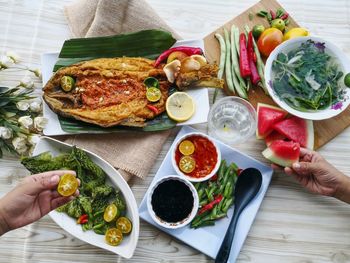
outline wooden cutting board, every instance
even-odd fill
[[[266,27],[270,27],[266,19],[256,16],[256,13],[262,10],[276,10],[282,6],[275,0],[262,0],[222,26],[204,38],[204,43],[207,60],[212,63],[214,62],[218,63],[220,56],[220,49],[218,41],[215,37],[215,33],[219,33],[223,35],[223,28],[229,30],[233,24],[237,26],[242,33],[244,30],[244,26],[247,25],[251,28],[257,24],[262,24]],[[344,112],[333,118],[320,121],[314,121],[315,139],[314,149],[318,149],[331,140],[350,125],[350,106]],[[265,94],[263,90],[259,87],[255,87],[248,92],[249,100],[256,108],[257,103],[261,102],[269,104],[275,104],[271,98]],[[288,28],[298,27],[298,24],[290,16]],[[253,14],[253,18],[251,22],[249,19],[249,13]]]

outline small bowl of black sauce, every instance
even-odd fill
[[[197,213],[199,202],[197,192],[191,182],[183,178],[176,175],[171,175],[162,178],[152,185],[148,195],[147,206],[148,206],[148,210],[153,220],[158,224],[166,228],[174,229],[182,227],[190,223]]]

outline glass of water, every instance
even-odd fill
[[[209,135],[222,141],[228,144],[239,144],[244,142],[255,133],[256,128],[257,124],[257,117],[256,112],[254,108],[250,103],[245,100],[238,97],[229,96],[221,99],[216,102],[211,108],[208,117],[208,123]]]

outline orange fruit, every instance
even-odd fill
[[[282,43],[283,39],[283,34],[279,29],[275,28],[268,28],[261,34],[258,40],[257,45],[260,52],[260,53],[266,57],[268,57],[273,50],[280,44]]]

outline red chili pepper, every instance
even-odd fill
[[[240,56],[239,60],[240,64],[240,72],[242,77],[245,78],[250,76],[251,75],[251,71],[249,63],[248,51],[247,50],[246,37],[244,33],[242,33],[241,32],[239,41],[240,49]]]
[[[213,201],[209,203],[202,207],[198,213],[199,214],[203,214],[204,212],[212,210],[216,204],[219,204],[223,198],[224,197],[220,194],[221,195],[216,196]]]
[[[216,174],[209,179],[212,181],[216,181],[218,178],[218,174]]]
[[[168,58],[168,57],[172,52],[179,51],[183,52],[189,56],[197,54],[198,55],[204,54],[201,48],[190,47],[184,46],[180,46],[178,47],[171,48],[165,51],[159,56],[155,62],[154,66],[156,67],[163,61]]]
[[[248,51],[249,63],[251,71],[250,79],[255,86],[260,80],[261,82],[261,77],[260,77],[256,66],[256,62],[254,60],[254,56],[255,54],[253,44],[253,38],[252,31],[250,31],[248,35],[248,45],[247,47]]]
[[[160,113],[159,112],[159,111],[155,106],[148,104],[147,107],[156,114]]]
[[[84,214],[80,216],[77,220],[77,224],[84,224],[88,222],[88,215],[86,214]]]
[[[285,14],[280,17],[282,20],[286,20],[289,16],[289,14],[287,13],[283,13]]]
[[[272,20],[276,19],[276,13],[272,10],[270,10],[270,12]]]

